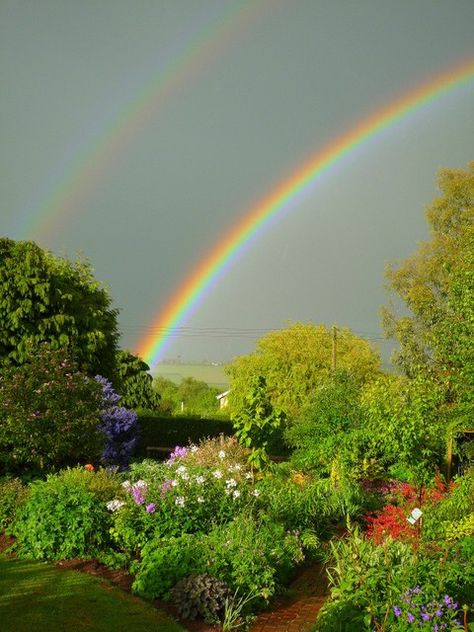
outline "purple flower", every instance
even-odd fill
[[[396,617],[398,618],[401,614],[402,611],[401,610],[398,606],[394,606],[393,610]]]
[[[166,494],[168,490],[172,489],[174,486],[174,480],[165,480],[161,487],[161,495],[162,497]]]
[[[414,616],[412,613],[408,613],[407,617],[407,621],[410,623],[413,623],[415,621],[415,617]]]
[[[155,503],[151,503],[146,506],[146,512],[149,513],[154,513],[156,509]]]
[[[431,614],[427,613],[421,613],[421,617],[424,621],[428,621],[431,620],[432,616]]]
[[[176,459],[185,457],[187,453],[187,448],[179,446],[176,446],[175,448],[166,462],[168,465],[172,465]]]

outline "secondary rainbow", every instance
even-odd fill
[[[246,247],[250,245],[267,227],[293,204],[299,196],[310,190],[320,176],[327,172],[345,156],[390,126],[448,92],[474,79],[474,59],[469,59],[425,82],[371,115],[315,153],[313,157],[276,186],[272,192],[248,211],[193,270],[150,325],[151,333],[144,336],[137,346],[136,352],[151,366],[157,363],[171,344],[174,334],[186,322],[216,283]]]
[[[130,144],[165,105],[182,89],[195,79],[206,65],[219,57],[219,53],[233,42],[247,27],[263,17],[273,7],[269,0],[242,0],[207,21],[206,25],[192,34],[149,80],[119,111],[82,151],[78,151],[69,164],[61,167],[48,191],[39,203],[33,202],[26,208],[16,214],[11,233],[22,238],[51,241],[63,228],[66,221],[85,209],[87,196],[104,177]]]

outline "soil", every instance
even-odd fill
[[[317,614],[328,594],[327,580],[322,565],[316,562],[307,564],[299,569],[285,594],[278,599],[266,610],[257,615],[250,627],[250,632],[309,632],[316,619]],[[113,570],[95,560],[84,560],[74,559],[55,562],[56,567],[66,570],[74,570],[102,578],[125,591],[130,592],[133,581],[133,577],[124,570]],[[220,626],[206,624],[202,621],[185,621],[180,619],[176,609],[171,605],[163,600],[155,599],[152,603],[155,607],[166,612],[189,632],[220,632]],[[13,544],[14,539],[0,533],[0,553],[5,551]]]

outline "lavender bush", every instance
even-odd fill
[[[104,409],[101,413],[101,429],[106,437],[106,444],[102,456],[102,461],[108,465],[115,465],[122,469],[126,469],[138,442],[139,433],[138,418],[135,412],[123,407],[117,405],[121,397],[115,392],[111,383],[105,378],[101,376],[96,376],[96,381],[101,385],[103,395]]]

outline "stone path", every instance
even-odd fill
[[[297,578],[292,583],[288,594],[281,598],[277,603],[272,605],[272,610],[268,612],[263,612],[258,615],[252,624],[249,632],[309,632],[314,624],[318,613],[329,593],[326,576],[322,565],[314,564],[302,570]]]

